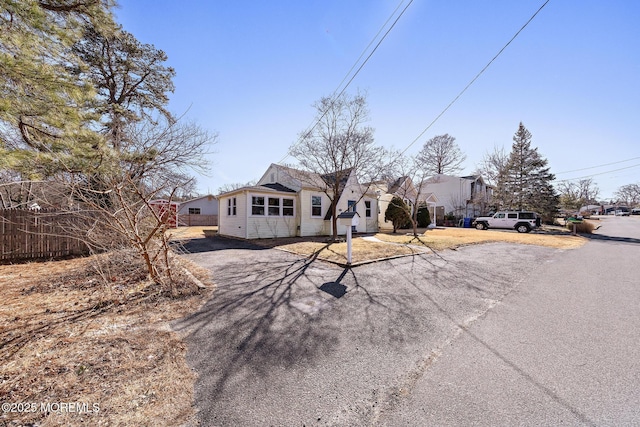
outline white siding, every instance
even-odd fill
[[[286,237],[291,237],[296,236],[296,222],[295,217],[253,217],[249,216],[247,223],[247,239],[265,238]]]
[[[204,197],[180,203],[179,208],[179,214],[189,214],[189,208],[200,208],[200,215],[218,215],[218,201],[213,195]]]
[[[237,193],[227,197],[223,196],[219,199],[221,207],[218,220],[219,222],[219,227],[218,231],[220,235],[231,236],[241,238],[247,238],[246,227],[246,217],[247,213],[246,208],[246,199],[247,197],[245,193]],[[228,215],[228,200],[236,197],[236,215]]]
[[[283,198],[294,200],[294,208],[296,204],[297,195],[293,193],[271,193],[249,192],[246,198],[245,205],[247,216],[246,238],[249,239],[263,238],[290,237],[296,236],[297,232],[297,227],[296,212],[294,209],[294,216],[286,216],[252,215],[252,197],[265,197],[265,212],[268,212],[268,198],[279,198],[281,203]]]
[[[357,183],[353,174],[352,174],[348,181],[338,202],[337,207],[337,214],[348,210],[348,202],[352,200],[357,202],[356,207],[356,211],[359,215],[359,225],[355,227],[357,232],[362,232],[373,231],[374,226],[376,200],[374,198],[366,197],[362,197],[362,187]],[[368,223],[365,213],[365,200],[372,200],[372,217]],[[345,235],[348,227],[338,224],[338,235]],[[325,228],[325,233],[331,234],[332,230],[332,221],[327,221],[328,224]]]
[[[278,183],[283,185],[293,190],[298,191],[301,187],[300,182],[292,177],[287,173],[286,168],[282,168],[277,165],[272,164],[261,178],[256,185],[262,185],[267,184]]]
[[[313,236],[326,234],[325,227],[326,226],[324,218],[327,212],[330,208],[330,200],[323,192],[319,192],[307,190],[302,190],[300,193],[300,206],[301,204],[299,219],[300,217],[300,236]],[[320,217],[313,217],[311,214],[311,202],[312,196],[319,196],[322,198],[321,215]]]
[[[466,201],[470,199],[470,191],[471,181],[462,178],[445,176],[441,176],[437,178],[437,182],[430,182],[426,187],[426,191],[434,194],[437,198],[439,202],[438,206],[444,206],[445,214],[453,213],[459,215],[464,215],[465,211]]]
[[[442,175],[432,178],[436,182],[431,182],[427,184],[425,191],[433,193],[437,198],[438,202],[438,206],[443,206],[445,214],[453,212],[456,216],[478,216],[483,208],[490,200],[490,194],[487,194],[487,187],[480,180]],[[472,182],[476,187],[472,195]],[[473,195],[477,196],[475,201]]]

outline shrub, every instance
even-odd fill
[[[391,221],[393,225],[393,232],[395,233],[397,229],[402,228],[407,226],[407,224],[411,224],[411,220],[408,213],[409,209],[403,200],[399,197],[395,196],[391,201],[388,206],[385,212],[385,221]]]
[[[591,222],[587,221],[567,221],[566,226],[569,230],[573,232],[574,228],[573,229],[574,223],[576,227],[575,229],[576,233],[587,234],[592,234],[596,226]]]
[[[418,227],[423,228],[427,227],[431,223],[430,214],[428,208],[429,207],[424,205],[419,207],[417,215],[417,219]]]

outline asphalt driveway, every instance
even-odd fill
[[[541,247],[504,244],[477,245],[437,254],[418,255],[346,269],[272,249],[264,249],[232,241],[227,248],[223,240],[201,240],[189,258],[212,271],[218,287],[212,299],[198,312],[174,324],[174,328],[185,333],[188,347],[188,361],[200,377],[196,385],[196,402],[203,425],[225,426],[304,425],[375,425],[408,398],[428,367],[455,338],[517,287],[521,286],[549,260],[563,251]]]

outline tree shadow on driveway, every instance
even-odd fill
[[[173,324],[174,329],[183,333],[189,348],[188,361],[199,376],[195,397],[202,425],[316,425],[319,419],[330,425],[368,425],[385,402],[394,401],[400,391],[418,378],[426,357],[448,339],[468,319],[483,313],[488,305],[514,286],[510,281],[513,270],[498,274],[478,256],[478,247],[464,251],[451,252],[445,257],[419,255],[351,268],[346,268],[276,250],[250,250],[234,249],[195,253],[188,257],[212,271],[217,287],[212,299],[196,313]],[[519,250],[515,257],[533,258],[529,251]],[[485,246],[498,253],[503,252],[503,245]]]
[[[308,392],[309,384],[297,384],[291,376],[329,370],[346,373],[348,363],[357,363],[358,358],[363,357],[362,349],[381,344],[396,347],[398,343],[415,340],[419,332],[411,333],[406,328],[390,326],[388,330],[380,330],[379,324],[392,325],[416,323],[407,307],[412,298],[392,289],[379,293],[368,290],[354,269],[340,267],[316,260],[315,256],[304,258],[277,250],[248,251],[232,250],[193,254],[191,258],[201,265],[211,268],[217,287],[212,299],[196,313],[173,324],[173,329],[186,335],[189,363],[199,375],[195,393],[203,424],[244,424],[243,420],[235,418],[241,409],[228,402],[244,402],[251,396],[259,395],[261,387],[300,387]],[[323,404],[316,400],[305,402],[304,407]],[[359,369],[370,370],[366,364],[358,363]],[[297,401],[290,404],[292,408],[303,403]],[[349,388],[334,391],[340,394]]]

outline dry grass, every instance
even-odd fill
[[[422,250],[408,246],[378,242],[367,241],[360,238],[355,238],[352,242],[352,263],[356,263],[383,258],[412,254],[422,252]],[[339,263],[347,263],[347,244],[344,242],[331,244],[311,241],[309,242],[300,242],[281,245],[278,248],[306,256],[316,256],[321,259]]]
[[[428,230],[415,239],[412,233],[406,234],[395,234],[379,233],[374,236],[382,242],[378,242],[357,238],[353,239],[352,250],[352,264],[403,255],[421,253],[427,250],[440,250],[456,248],[465,245],[495,242],[501,242],[536,245],[564,249],[571,249],[579,247],[586,243],[586,239],[578,236],[572,236],[563,229],[559,227],[549,232],[541,232],[524,234],[498,231],[457,228],[444,228]],[[282,239],[270,247],[275,247],[309,257],[313,256],[326,260],[339,263],[346,263],[347,243],[334,243],[330,244],[323,241],[297,241],[290,244],[287,239]]]
[[[413,235],[397,235],[380,233],[375,236],[380,240],[397,243],[425,245],[435,250],[440,250],[454,248],[465,245],[495,242],[502,242],[535,245],[565,249],[571,249],[579,247],[586,243],[586,238],[566,234],[528,233],[521,233],[485,230],[479,230],[467,228],[443,228],[430,230],[419,236],[419,241],[414,239]]]
[[[208,235],[210,231],[211,232],[218,232],[218,226],[193,226],[191,227],[180,227],[173,229],[168,230],[167,232],[170,236],[171,239],[180,240],[198,238],[205,238],[205,231]]]
[[[573,232],[575,227],[575,232],[583,234],[591,234],[598,228],[594,222],[588,220],[584,220],[579,222],[572,222],[570,221],[565,224],[565,226],[569,231]]]
[[[194,375],[185,363],[185,346],[177,335],[168,328],[168,322],[196,309],[211,291],[190,288],[179,298],[170,298],[148,281],[132,261],[121,254],[114,256],[92,257],[72,260],[0,266],[0,353],[0,393],[3,402],[33,402],[37,403],[78,402],[99,405],[99,412],[89,414],[67,413],[0,413],[0,424],[15,425],[164,425],[178,425],[194,421],[194,412],[192,408]],[[201,280],[207,280],[207,273],[189,264],[189,269]],[[100,259],[100,272],[94,267]]]

